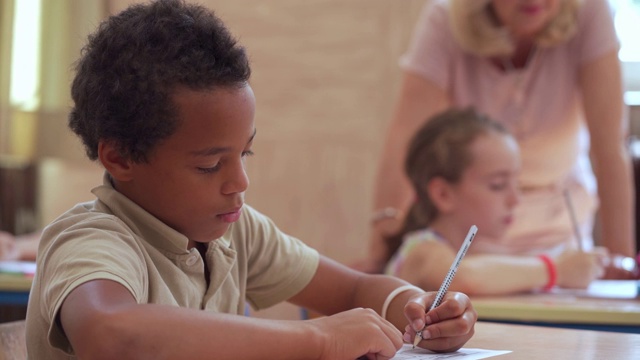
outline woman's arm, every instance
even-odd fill
[[[635,257],[635,229],[633,221],[634,207],[634,195],[631,164],[626,143],[627,130],[626,121],[623,117],[623,103],[620,64],[615,50],[583,65],[580,71],[580,82],[585,114],[591,140],[591,155],[598,184],[598,193],[600,201],[600,216],[602,227],[603,245],[607,247],[612,254],[619,254]]]
[[[420,126],[431,116],[450,107],[450,101],[446,93],[434,83],[417,74],[406,72],[403,76],[399,98],[396,103],[393,116],[385,134],[386,138],[380,153],[380,160],[376,177],[374,192],[374,212],[388,207],[395,208],[403,212],[409,208],[413,197],[413,192],[410,184],[406,178],[403,165],[407,146],[410,139]],[[376,262],[377,270],[381,270],[387,257],[386,247],[383,240],[383,236],[388,235],[399,229],[401,216],[395,219],[389,218],[375,223],[370,240],[370,256]]]

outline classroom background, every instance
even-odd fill
[[[252,63],[251,83],[257,98],[255,156],[247,160],[251,184],[246,197],[247,203],[270,216],[285,231],[340,262],[349,263],[366,255],[368,241],[374,176],[386,128],[397,93],[400,77],[397,59],[404,50],[424,0],[197,0],[218,14],[247,49]],[[104,18],[137,1],[125,0],[7,0],[0,2],[0,229],[17,233],[26,233],[45,225],[77,202],[94,199],[89,189],[101,183],[103,171],[99,165],[86,160],[82,146],[66,126],[73,64],[87,35]],[[640,32],[640,0],[609,0],[616,11],[616,25],[622,44],[621,53],[631,135],[640,136],[640,44],[634,37]],[[258,316],[298,319],[299,309],[285,304],[254,314]],[[640,156],[640,146],[630,146],[630,150]]]

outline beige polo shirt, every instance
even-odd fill
[[[97,197],[96,201],[79,204],[51,223],[44,231],[39,250],[37,271],[31,291],[27,314],[27,340],[28,354],[31,359],[63,359],[74,358],[68,341],[55,319],[66,296],[79,285],[95,279],[108,279],[119,283],[128,289],[139,303],[156,303],[223,313],[244,314],[245,301],[257,309],[268,307],[288,299],[304,288],[315,274],[319,259],[318,253],[298,240],[281,232],[272,221],[254,209],[245,205],[240,219],[232,225],[224,236],[210,243],[203,259],[196,249],[187,250],[187,238],[160,221],[113,188],[105,176],[105,184],[92,190]],[[206,285],[203,260],[207,262],[210,272],[210,284]]]

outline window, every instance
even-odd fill
[[[614,21],[616,30],[621,43],[621,48],[619,53],[619,57],[622,62],[625,88],[626,91],[640,91],[640,41],[638,41],[638,34],[640,34],[640,0],[609,0],[614,14]]]
[[[14,19],[12,35],[11,58],[10,103],[13,108],[23,111],[34,111],[38,109],[39,105],[40,53],[40,45],[41,23],[40,18],[41,0],[21,0],[14,3]]]

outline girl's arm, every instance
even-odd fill
[[[549,283],[550,275],[546,264],[538,256],[523,256],[480,254],[471,254],[466,256],[460,265],[449,290],[466,293],[471,296],[484,295],[498,295],[531,291],[543,288]],[[398,276],[426,290],[437,290],[442,280],[446,275],[456,254],[454,250],[447,244],[436,241],[427,241],[414,246],[402,265]],[[557,275],[557,285],[562,287],[577,288],[586,288],[591,281],[602,275],[602,264],[604,255],[603,251],[585,252],[570,250],[552,259]]]

